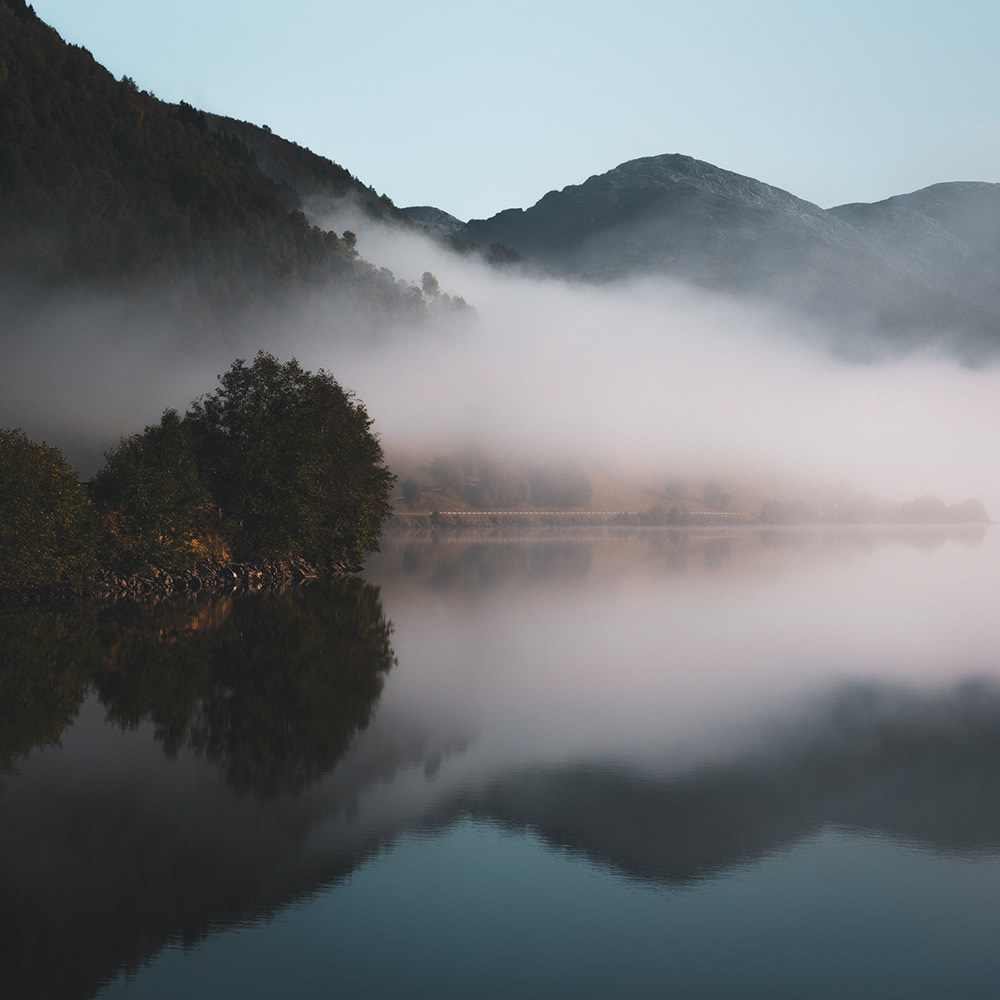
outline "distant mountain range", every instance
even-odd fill
[[[512,208],[464,225],[439,209],[407,209],[420,224],[487,243],[500,243],[560,274],[597,282],[663,274],[720,291],[778,303],[840,331],[840,347],[848,353],[911,348],[938,340],[972,363],[1000,352],[1000,184],[970,182],[943,184],[874,204],[850,204],[826,210],[770,185],[677,153],[628,161],[581,184],[550,192],[529,209]]]
[[[156,99],[127,77],[117,82],[81,47],[66,44],[23,0],[0,0],[0,285],[113,289],[185,283],[214,319],[225,324],[290,292],[333,288],[376,325],[384,318],[420,318],[448,298],[430,301],[410,274],[403,281],[359,254],[353,235],[325,232],[316,226],[347,206],[360,219],[411,232],[423,230],[442,246],[504,267],[512,264],[591,283],[660,275],[782,307],[824,331],[835,352],[861,359],[934,345],[972,365],[1000,356],[1000,184],[945,183],[873,204],[849,204],[827,210],[759,181],[677,153],[641,158],[546,195],[529,209],[509,208],[487,219],[464,222],[431,205],[400,209],[336,163],[275,135],[268,128]]]

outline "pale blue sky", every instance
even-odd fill
[[[996,0],[795,2],[788,0],[673,2],[522,2],[356,0],[350,4],[309,0],[174,0],[169,4],[116,0],[34,0],[35,11],[69,41],[85,46],[117,76],[127,74],[158,96],[262,124],[340,163],[399,205],[434,204],[464,219],[533,203],[544,194],[639,156],[678,151],[760,179],[823,205],[875,200],[945,180],[1000,180],[1000,3]]]

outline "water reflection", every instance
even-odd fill
[[[78,606],[71,609],[30,608],[0,611],[0,789],[4,774],[12,771],[16,761],[35,748],[59,745],[62,733],[74,720],[85,697],[90,678],[100,662],[93,607]]]
[[[265,796],[297,792],[332,769],[357,731],[366,727],[394,659],[390,624],[383,613],[377,589],[354,578],[322,587],[200,601],[178,600],[155,604],[83,605],[65,610],[37,609],[4,615],[0,653],[0,680],[2,684],[0,762],[7,770],[32,748],[55,744],[79,710],[89,689],[95,690],[111,724],[131,731],[148,722],[168,757],[185,747],[218,766],[233,789]]]
[[[448,805],[445,823],[466,812],[518,829],[530,828],[554,845],[574,851],[640,879],[676,883],[706,877],[782,849],[830,827],[854,830],[957,855],[1000,854],[1000,799],[996,794],[996,778],[1000,764],[1000,684],[994,680],[962,684],[932,695],[882,686],[852,685],[800,715],[776,720],[768,739],[739,759],[662,776],[616,762],[587,762],[508,774]]]
[[[5,618],[0,635],[0,752],[10,771],[0,797],[0,936],[0,996],[86,997],[121,969],[132,970],[171,941],[199,942],[209,930],[257,921],[342,880],[406,832],[444,830],[470,816],[514,830],[532,830],[549,844],[655,886],[695,885],[785,850],[832,826],[919,845],[938,856],[1000,855],[1000,679],[996,548],[948,539],[932,549],[903,536],[850,535],[844,543],[816,533],[776,544],[772,533],[649,532],[629,535],[389,544],[361,582],[214,602],[28,612]],[[391,906],[418,906],[401,885]]]
[[[0,799],[0,996],[84,997],[118,969],[131,970],[171,940],[198,941],[212,925],[254,919],[352,866],[357,857],[324,861],[299,855],[318,813],[305,792],[333,769],[371,717],[395,657],[377,588],[354,578],[315,588],[210,601],[173,601],[155,605],[86,606],[5,614],[0,633],[0,747],[8,778]],[[63,743],[63,752],[29,753]]]
[[[522,579],[536,584],[565,582],[585,577],[590,569],[591,553],[589,545],[565,541],[539,542],[519,545],[485,540],[460,546],[442,545],[429,548],[425,545],[403,545],[400,552],[401,565],[404,573],[419,578],[423,570],[434,589],[441,591],[461,590],[470,593],[484,592]]]

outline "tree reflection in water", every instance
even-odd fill
[[[264,797],[299,791],[333,769],[355,734],[366,727],[395,657],[391,645],[392,626],[384,616],[377,589],[353,577],[322,586],[204,601],[181,601],[97,607],[85,605],[66,610],[36,609],[5,614],[0,645],[0,766],[10,768],[33,748],[57,743],[63,730],[74,720],[89,690],[95,690],[110,722],[131,730],[148,721],[167,755],[173,757],[185,746],[219,766],[232,788]]]

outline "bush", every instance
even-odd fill
[[[30,589],[53,586],[83,587],[96,570],[96,522],[90,502],[76,475],[58,448],[34,443],[20,430],[1,429],[0,434],[0,589]]]
[[[105,517],[105,559],[120,569],[131,571],[152,568],[178,568],[193,562],[200,551],[198,539],[208,531],[212,508],[209,494],[199,480],[190,427],[180,419],[175,410],[166,410],[158,425],[147,427],[143,433],[124,438],[118,447],[106,453],[106,464],[95,477],[93,496]]]
[[[456,456],[439,456],[431,463],[431,474],[435,483],[442,489],[450,489],[457,493],[461,493],[465,482],[465,475],[461,460]]]
[[[221,376],[218,391],[195,402],[185,419],[191,428],[200,479],[222,511],[225,532],[237,558],[284,558],[297,555],[359,564],[367,552],[377,550],[383,520],[391,514],[390,491],[395,478],[385,465],[383,452],[365,408],[328,373],[320,369],[316,374],[303,370],[295,359],[283,364],[267,352],[259,352],[251,366],[239,359]]]

